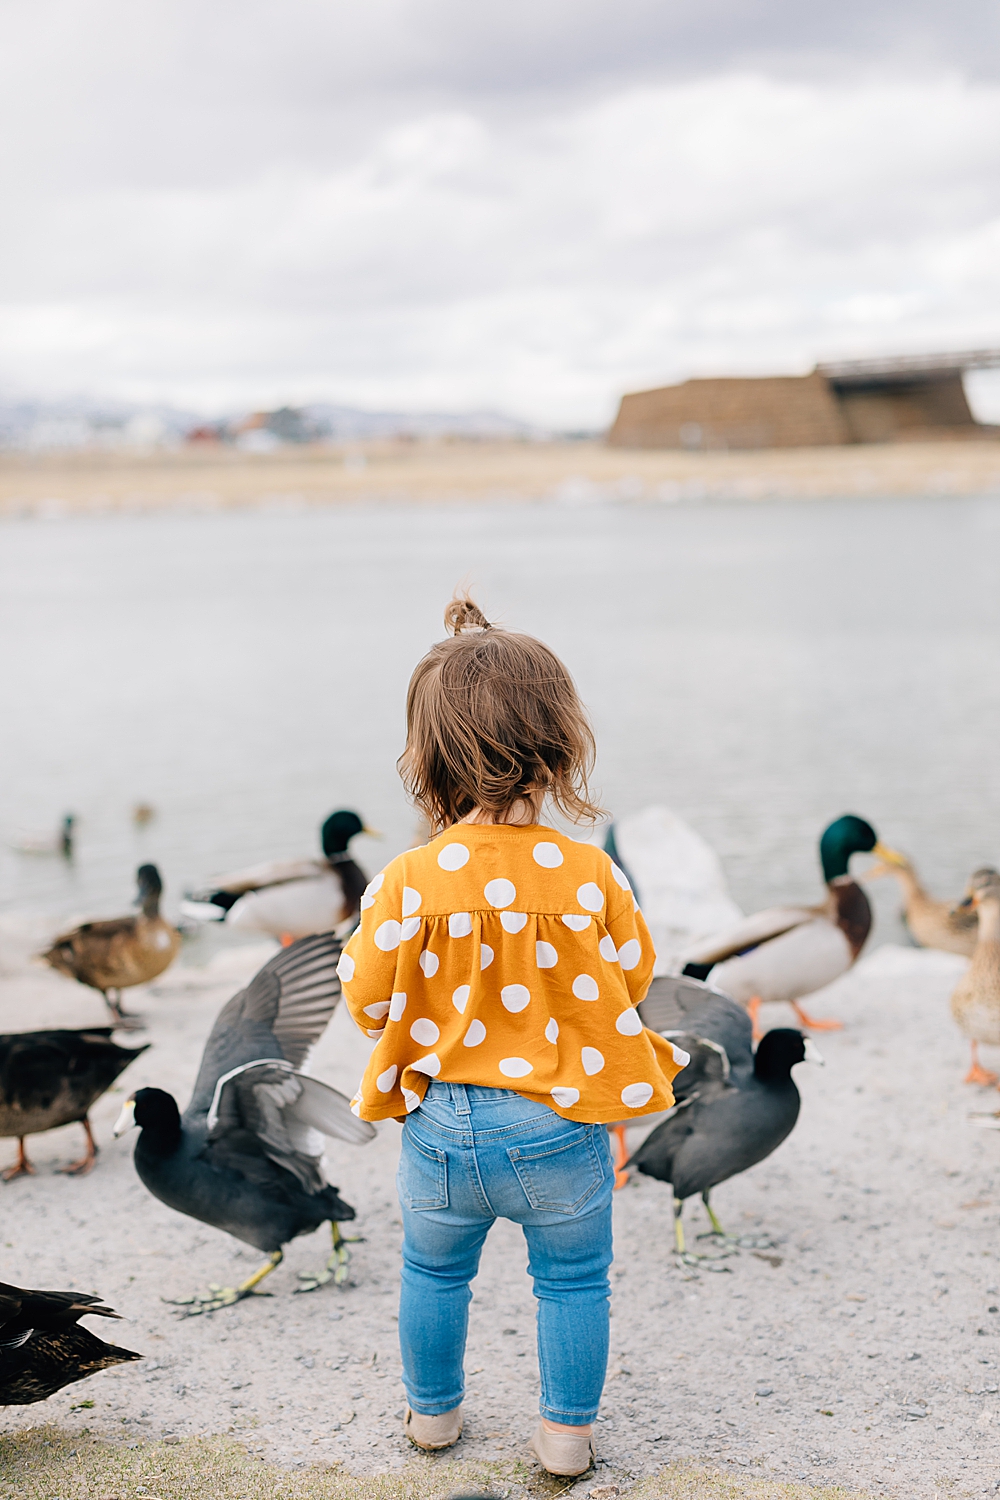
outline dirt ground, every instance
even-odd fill
[[[55,515],[82,512],[141,512],[160,508],[206,510],[245,505],[284,508],[362,501],[470,502],[512,499],[578,503],[609,500],[660,503],[724,500],[798,499],[874,495],[974,495],[1000,492],[1000,440],[988,439],[743,452],[636,451],[609,448],[600,441],[506,442],[386,442],[335,447],[287,448],[268,455],[249,455],[220,446],[143,454],[100,453],[0,456],[0,516]]]
[[[745,1245],[724,1259],[682,1266],[673,1257],[669,1191],[649,1179],[634,1180],[617,1197],[611,1368],[598,1429],[600,1468],[580,1489],[641,1478],[686,1458],[754,1478],[829,1483],[903,1498],[991,1494],[1000,1474],[1000,1242],[1000,1135],[969,1124],[969,1110],[1000,1107],[998,1092],[963,1087],[966,1047],[949,1018],[946,999],[964,960],[890,946],[879,949],[815,1001],[815,1011],[844,1018],[846,1030],[818,1038],[827,1065],[796,1070],[804,1102],[799,1126],[773,1157],[715,1193],[717,1213]],[[185,1104],[204,1040],[217,1009],[271,951],[258,945],[219,951],[206,965],[188,954],[148,992],[130,991],[130,1003],[147,1016],[152,1046],[93,1111],[101,1155],[92,1176],[73,1180],[53,1170],[80,1153],[78,1126],[30,1140],[37,1176],[0,1186],[0,1279],[25,1285],[97,1290],[127,1318],[114,1334],[146,1359],[69,1388],[41,1407],[7,1410],[3,1426],[12,1433],[44,1422],[130,1443],[232,1433],[253,1453],[292,1468],[341,1462],[345,1472],[368,1475],[403,1469],[413,1453],[402,1436],[396,1310],[399,1222],[393,1186],[399,1127],[387,1122],[368,1148],[330,1144],[331,1177],[358,1211],[349,1285],[293,1296],[298,1273],[320,1266],[327,1252],[322,1233],[297,1241],[267,1285],[270,1293],[209,1317],[183,1318],[163,1300],[245,1277],[258,1263],[256,1252],[167,1209],[145,1191],[131,1167],[132,1137],[113,1142],[110,1129],[125,1094],[146,1083],[167,1087]],[[501,1222],[491,1235],[475,1291],[468,1361],[467,1426],[455,1459],[505,1461],[523,1457],[537,1398],[532,1305],[520,1232]],[[41,924],[8,916],[0,926],[0,1030],[101,1022],[100,998],[27,961],[46,933]],[[311,1071],[348,1093],[354,1088],[369,1045],[340,1008],[312,1059]],[[691,1241],[705,1227],[699,1204],[686,1213]],[[2,1142],[2,1160],[14,1159],[14,1142]],[[766,1022],[788,1024],[777,1007]]]

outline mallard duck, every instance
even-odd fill
[[[654,979],[649,995],[638,1007],[644,1024],[666,1036],[690,1058],[672,1083],[677,1104],[634,1153],[628,1165],[673,1186],[676,1248],[681,1256],[686,1252],[681,1214],[685,1199],[700,1192],[715,1234],[725,1233],[709,1202],[712,1188],[769,1156],[792,1131],[799,1115],[800,1098],[791,1074],[798,1062],[822,1060],[813,1043],[796,1030],[782,1027],[768,1032],[753,1052],[750,1020],[745,1009],[730,998],[690,978]]]
[[[136,1057],[149,1048],[147,1044],[128,1050],[112,1041],[112,1028],[94,1028],[87,1030],[54,1030],[0,1035],[0,1136],[18,1138],[19,1154],[17,1162],[1,1174],[6,1182],[35,1171],[26,1157],[24,1138],[79,1121],[87,1137],[85,1157],[58,1170],[79,1176],[92,1170],[97,1151],[88,1116],[90,1108]]]
[[[68,859],[73,855],[74,828],[77,820],[74,814],[66,814],[62,820],[58,831],[54,836],[46,835],[25,835],[12,841],[11,847],[18,853],[33,855],[60,855]]]
[[[865,892],[849,873],[850,858],[859,851],[885,855],[872,826],[858,816],[844,815],[830,824],[820,838],[820,857],[828,895],[821,905],[772,908],[752,915],[725,932],[687,950],[684,974],[704,980],[711,974],[712,984],[748,1007],[756,1033],[761,1002],[788,1002],[803,1026],[813,1029],[841,1029],[842,1022],[810,1017],[801,1004],[801,999],[831,983],[855,963],[871,930],[872,912]]]
[[[349,854],[349,843],[358,834],[371,832],[354,812],[343,810],[332,813],[321,827],[322,859],[271,861],[223,876],[211,885],[190,893],[181,906],[182,915],[200,921],[221,921],[241,930],[265,933],[286,942],[319,932],[348,930],[356,920],[368,878]]]
[[[121,1005],[121,989],[154,980],[171,964],[180,947],[180,934],[159,913],[162,882],[156,866],[145,863],[137,872],[139,914],[116,919],[88,922],[57,938],[49,949],[40,955],[51,967],[102,993],[116,1025],[134,1028],[142,1023],[124,1012]]]
[[[82,1316],[120,1317],[97,1296],[76,1292],[25,1290],[0,1282],[0,1405],[26,1405],[45,1400],[63,1387],[116,1364],[143,1358],[133,1351],[107,1344],[78,1324]]]
[[[978,914],[978,936],[972,962],[952,993],[950,1005],[952,1015],[963,1034],[970,1040],[971,1064],[964,1082],[985,1085],[997,1083],[997,1075],[981,1066],[978,1059],[978,1044],[1000,1046],[1000,873],[991,867],[983,867],[972,875],[962,906]]]
[[[706,840],[667,807],[652,805],[612,824],[605,839],[605,850],[629,878],[654,941],[657,956],[656,975],[678,972],[682,954],[693,944],[742,920],[742,913],[730,895],[719,858]]]
[[[334,1248],[327,1266],[297,1290],[312,1290],[327,1281],[345,1279],[347,1254],[337,1224],[355,1218],[355,1211],[326,1180],[321,1164],[324,1134],[359,1144],[374,1137],[374,1128],[353,1115],[349,1101],[334,1089],[298,1071],[329,1021],[341,993],[335,969],[342,945],[331,933],[302,939],[275,955],[221,1011],[207,1041],[190,1102],[182,1117],[172,1096],[157,1088],[141,1088],[126,1103],[113,1132],[118,1136],[137,1125],[141,1131],[133,1156],[137,1172],[147,1189],[171,1208],[223,1230],[268,1254],[267,1263],[238,1287],[214,1289],[208,1297],[192,1297],[181,1303],[195,1313],[218,1310],[247,1296],[281,1263],[285,1243],[330,1221]]]
[[[976,945],[978,918],[975,910],[933,898],[922,885],[911,862],[905,855],[885,846],[880,846],[882,862],[867,874],[869,879],[888,874],[896,878],[904,892],[904,922],[915,943],[921,947],[937,949],[971,957]]]

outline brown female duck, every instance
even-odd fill
[[[924,888],[910,860],[898,851],[882,846],[880,852],[882,862],[870,873],[870,877],[886,874],[894,876],[902,888],[904,900],[904,922],[915,943],[921,947],[936,949],[971,957],[975,949],[978,929],[978,919],[976,911],[964,903],[956,907],[955,903],[934,898]]]
[[[55,969],[102,993],[115,1024],[136,1027],[136,1018],[126,1016],[121,1007],[121,989],[151,981],[163,973],[173,960],[180,947],[180,935],[159,913],[162,882],[156,866],[147,863],[137,870],[139,912],[133,916],[86,923],[60,936],[41,957]]]
[[[997,1083],[997,1075],[982,1067],[978,1059],[978,1044],[1000,1046],[1000,873],[990,867],[984,867],[973,874],[963,906],[974,910],[978,915],[978,936],[971,964],[953,992],[950,1003],[952,1016],[971,1044],[971,1065],[964,1082],[985,1085]]]

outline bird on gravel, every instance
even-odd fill
[[[138,1175],[148,1189],[169,1207],[227,1232],[269,1255],[266,1264],[237,1287],[211,1286],[209,1297],[195,1296],[178,1303],[193,1314],[214,1311],[247,1297],[282,1262],[284,1244],[330,1220],[334,1247],[324,1271],[302,1278],[301,1292],[347,1277],[347,1253],[337,1225],[356,1216],[327,1181],[322,1168],[323,1134],[361,1145],[374,1137],[374,1127],[353,1115],[347,1097],[299,1070],[333,1014],[341,992],[335,969],[342,948],[339,940],[329,933],[302,939],[276,954],[221,1011],[207,1041],[190,1103],[182,1116],[172,1095],[156,1088],[140,1088],[125,1104],[114,1131],[116,1137],[136,1125],[141,1131],[133,1156]]]
[[[714,937],[692,946],[685,952],[684,974],[701,980],[712,979],[712,984],[746,1006],[752,1018],[756,1035],[759,1006],[764,1002],[789,1002],[803,1027],[811,1029],[842,1029],[840,1021],[812,1018],[802,1006],[801,999],[833,982],[856,962],[871,929],[872,911],[865,892],[849,873],[850,858],[857,852],[871,852],[884,859],[888,855],[870,824],[855,815],[843,815],[828,826],[820,838],[820,857],[827,890],[824,902],[817,905],[793,905],[760,911]]]
[[[979,915],[977,941],[971,964],[956,986],[950,1002],[952,1016],[971,1044],[971,1066],[963,1082],[986,1085],[997,1083],[997,1075],[981,1066],[978,1057],[978,1044],[1000,1046],[1000,874],[990,867],[982,867],[970,879],[968,892],[961,905]]]
[[[198,921],[223,921],[232,928],[268,934],[285,943],[318,932],[351,930],[357,918],[368,878],[350,855],[349,844],[359,833],[374,834],[352,810],[332,812],[320,828],[322,858],[268,861],[218,878],[214,883],[189,894],[181,905],[182,916]]]
[[[159,904],[163,886],[156,865],[144,864],[137,871],[139,913],[115,919],[87,922],[55,939],[51,947],[40,956],[54,969],[101,993],[116,1026],[140,1030],[144,1023],[122,1010],[121,989],[152,981],[169,967],[180,948],[180,934],[160,915]]]
[[[65,1174],[84,1175],[94,1166],[97,1150],[88,1116],[91,1107],[133,1060],[148,1048],[149,1043],[134,1049],[123,1048],[112,1040],[112,1028],[94,1028],[86,1030],[53,1030],[0,1035],[0,1136],[18,1138],[19,1154],[17,1162],[1,1174],[5,1182],[35,1172],[25,1152],[24,1138],[79,1121],[86,1135],[85,1157],[60,1169]]]
[[[629,1165],[673,1186],[676,1248],[681,1256],[686,1252],[682,1220],[684,1200],[700,1192],[715,1234],[725,1234],[710,1204],[711,1189],[769,1156],[791,1132],[799,1116],[800,1096],[790,1073],[800,1061],[823,1061],[813,1043],[798,1030],[779,1028],[767,1033],[753,1052],[751,1023],[746,1010],[729,997],[696,980],[679,976],[655,979],[646,998],[638,1008],[643,1024],[667,1037],[691,1057],[687,1065],[673,1080],[675,1106],[632,1155]]]
[[[0,1282],[0,1405],[26,1405],[45,1400],[63,1387],[113,1365],[142,1358],[141,1354],[103,1342],[77,1322],[82,1316],[120,1317],[97,1296],[75,1292],[23,1290]]]

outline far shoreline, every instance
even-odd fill
[[[230,447],[197,444],[173,450],[24,454],[0,453],[0,519],[119,513],[216,511],[242,507],[307,508],[354,504],[477,504],[539,501],[572,504],[593,502],[678,503],[862,498],[1000,495],[1000,439],[933,441],[878,445],[723,452],[614,449],[597,440],[536,442],[447,440],[370,442],[284,448],[268,454],[249,454]]]

